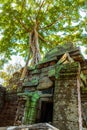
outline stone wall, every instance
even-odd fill
[[[3,103],[4,103],[2,110],[1,108],[0,119],[0,127],[1,127],[4,126],[2,127],[6,126],[10,126],[14,125],[15,117],[16,117],[16,113],[18,105],[17,100],[17,94],[15,93],[8,93],[6,92],[4,96],[3,94],[4,97],[2,99],[0,98],[2,102]]]
[[[87,60],[84,62],[82,62],[81,67],[81,72],[83,75],[81,76],[84,76],[80,78],[82,78],[81,81],[81,96],[82,110],[82,114],[83,122],[82,120],[83,126],[84,127],[86,127],[87,129]]]
[[[6,92],[5,97],[5,102],[13,102],[17,101],[18,97],[16,92]]]
[[[58,77],[55,82],[54,100],[54,104],[53,121],[53,125],[55,126],[61,130],[81,130],[79,129],[80,125],[82,127],[80,123],[79,125],[79,121],[81,121],[80,117],[81,115],[81,113],[78,114],[78,110],[82,108],[81,107],[79,103],[78,105],[78,98],[80,99],[78,92],[79,92],[77,88],[78,84],[77,86],[77,77],[78,69],[79,67],[77,63],[72,63],[74,64],[70,63],[72,64],[67,64],[63,65],[61,69]]]
[[[0,86],[0,111],[1,111],[4,105],[4,101],[5,93],[5,88],[4,88]]]

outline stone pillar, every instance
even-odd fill
[[[66,64],[62,65],[62,67],[59,73],[59,75],[55,82],[54,99],[53,117],[53,125],[61,130],[82,130],[81,108],[80,93],[80,83],[79,85],[80,79],[78,78],[79,72],[79,64],[77,63],[68,63],[70,64]],[[59,67],[56,67],[56,73],[58,68]]]

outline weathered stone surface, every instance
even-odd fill
[[[17,93],[11,92],[7,92],[5,96],[5,101],[8,102],[14,101],[17,100],[18,96],[17,97]]]
[[[45,89],[52,87],[53,83],[48,77],[44,77],[39,80],[39,85],[37,87],[38,90]]]
[[[87,130],[87,128],[83,128],[82,130]]]
[[[58,68],[60,67],[59,64],[56,65],[57,62],[66,51],[68,50],[69,53],[72,58],[78,61],[83,61],[82,58],[81,54],[80,56],[80,52],[78,49],[74,50],[70,50],[72,49],[71,45],[67,50],[67,46],[66,45],[64,49],[63,46],[59,46],[54,49],[46,55],[45,60],[39,64],[30,69],[29,68],[25,78],[22,91],[23,90],[28,91],[28,90],[35,91],[36,89],[40,90],[44,93],[48,93],[49,92],[47,88],[51,89],[53,86],[55,86],[55,92],[54,90],[50,93],[53,94],[54,91],[54,108],[53,121],[53,122],[55,126],[61,130],[78,130],[78,109],[78,102],[77,81],[76,77],[77,77],[78,64],[72,63],[62,65],[64,66],[57,72]],[[18,105],[19,109],[20,108],[17,112],[18,118],[16,118],[17,120],[16,124],[19,125],[23,124],[22,123],[21,121],[23,117],[23,111],[25,106],[23,106],[24,103],[22,104],[19,103],[19,104],[11,107],[14,107]],[[12,86],[15,83],[17,83],[18,88],[19,86],[19,81],[21,72],[20,74],[14,73],[12,81],[11,79],[10,82]],[[14,97],[13,96],[8,94],[7,96],[6,94],[6,98],[5,100],[7,104],[9,102],[7,101],[12,101]],[[87,64],[83,66],[83,70],[82,70],[87,77]],[[55,82],[56,79],[55,85],[52,84],[54,83],[49,79],[52,79],[53,77]],[[58,74],[58,76],[55,80],[55,75]],[[84,96],[84,101],[87,101],[87,98],[86,100]],[[11,114],[12,116],[16,114]],[[8,123],[8,120],[6,120],[7,122],[5,123]],[[22,105],[23,107],[23,109],[22,110]],[[11,109],[10,114],[12,111]],[[38,84],[39,82],[39,86]],[[36,87],[37,85],[37,89]],[[0,95],[1,97],[1,93]],[[48,78],[49,77],[51,78]],[[87,108],[87,105],[86,106]],[[18,112],[19,111],[21,112]]]
[[[12,128],[12,126],[7,128],[7,130],[60,130],[55,127],[47,123],[36,123],[38,124],[29,125],[21,126],[23,125],[19,126],[13,126]]]
[[[46,68],[41,69],[42,74],[43,73],[48,72],[49,68],[50,67],[46,67]]]
[[[9,81],[8,90],[15,91],[13,92],[21,91],[22,80],[20,80],[21,72],[17,72],[13,74],[13,76]]]
[[[59,45],[48,52],[45,57],[50,59],[51,58],[55,56],[63,54],[67,51],[70,51],[74,49],[73,44],[71,43],[67,43],[65,44],[62,46],[63,45]]]
[[[38,80],[36,79],[32,79],[29,83],[29,81],[23,83],[23,86],[37,86],[38,84]]]
[[[40,79],[41,79],[48,76],[48,71],[40,74]]]
[[[78,122],[76,123],[71,122],[63,120],[62,119],[60,124],[60,120],[56,120],[58,121],[55,121],[53,125],[58,128],[59,128],[59,130],[79,130],[78,127]],[[66,126],[65,124],[66,122]],[[62,124],[62,125],[61,126],[61,124]],[[60,129],[60,128],[61,128],[62,129]],[[70,129],[67,129],[68,128]]]
[[[0,114],[0,127],[4,126],[2,127],[6,126],[10,126],[14,125],[14,122],[16,114],[17,106],[18,106],[17,101],[17,94],[13,93],[7,93],[5,97],[5,100],[3,108]]]
[[[33,74],[28,77],[29,76],[27,76],[22,85],[24,87],[28,87],[31,86],[29,87],[36,86],[38,85],[39,75],[40,74],[35,74],[33,75]]]
[[[40,63],[38,64],[43,64],[52,62],[53,61],[57,61],[57,57],[54,57],[50,59],[49,58],[47,59],[48,58],[42,59],[44,60]]]
[[[15,118],[14,123],[14,125],[19,126],[17,125],[22,125],[24,117],[25,103],[26,101],[24,97],[19,96],[17,109]]]
[[[0,111],[1,111],[4,105],[5,95],[5,90],[6,92],[5,88],[0,85]]]
[[[23,86],[23,91],[35,91],[36,90],[36,86]]]
[[[0,127],[0,130],[7,130],[7,127]]]
[[[55,68],[50,70],[49,69],[48,76],[49,77],[55,76]]]
[[[36,69],[36,65],[32,67],[28,67],[28,70],[31,71],[35,70]]]
[[[56,69],[55,77],[58,78],[63,79],[67,79],[65,78],[69,79],[69,77],[76,77],[77,73],[74,73],[78,70],[79,64],[75,62],[74,63],[60,64],[62,65],[56,64],[56,66],[55,71]]]
[[[31,74],[38,74],[42,71],[40,69],[36,69],[32,71]]]
[[[75,64],[70,64],[69,63],[69,68],[64,65],[63,66],[61,71],[60,69],[59,76],[56,80],[55,83],[54,100],[53,121],[54,126],[55,126],[61,130],[79,130],[79,124],[78,107],[78,100],[77,83],[77,75],[76,77],[78,70],[78,65]],[[70,68],[72,72],[72,68],[74,68],[74,65],[75,65],[76,72],[75,70],[74,72],[75,77],[71,76],[71,74],[70,72],[69,74]],[[66,78],[62,78],[65,76],[66,76]],[[63,75],[62,73],[63,71]]]

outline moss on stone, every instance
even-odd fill
[[[47,53],[50,55],[51,55],[58,52],[58,50],[59,49],[55,48],[53,49],[49,52]]]
[[[30,81],[25,82],[24,81],[23,86],[34,86],[38,85],[38,79],[33,79]]]
[[[87,91],[87,88],[85,87],[80,88],[83,90],[81,91]]]
[[[63,67],[63,65],[57,65],[55,70],[56,72],[55,74],[56,80],[59,76],[59,74],[61,70]]]
[[[49,70],[48,75],[48,77],[56,76],[55,75],[55,68],[51,70]]]
[[[54,58],[49,59],[51,58],[45,58],[40,62],[39,62],[37,66],[41,64],[47,63],[52,61],[57,60],[57,57],[52,57]]]
[[[32,66],[28,67],[28,70],[32,71],[36,69],[36,65],[34,66]]]

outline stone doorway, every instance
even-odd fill
[[[51,123],[52,122],[53,114],[53,102],[46,101],[42,101],[41,104],[41,111],[40,118],[40,122],[43,122],[41,123],[46,122]]]

